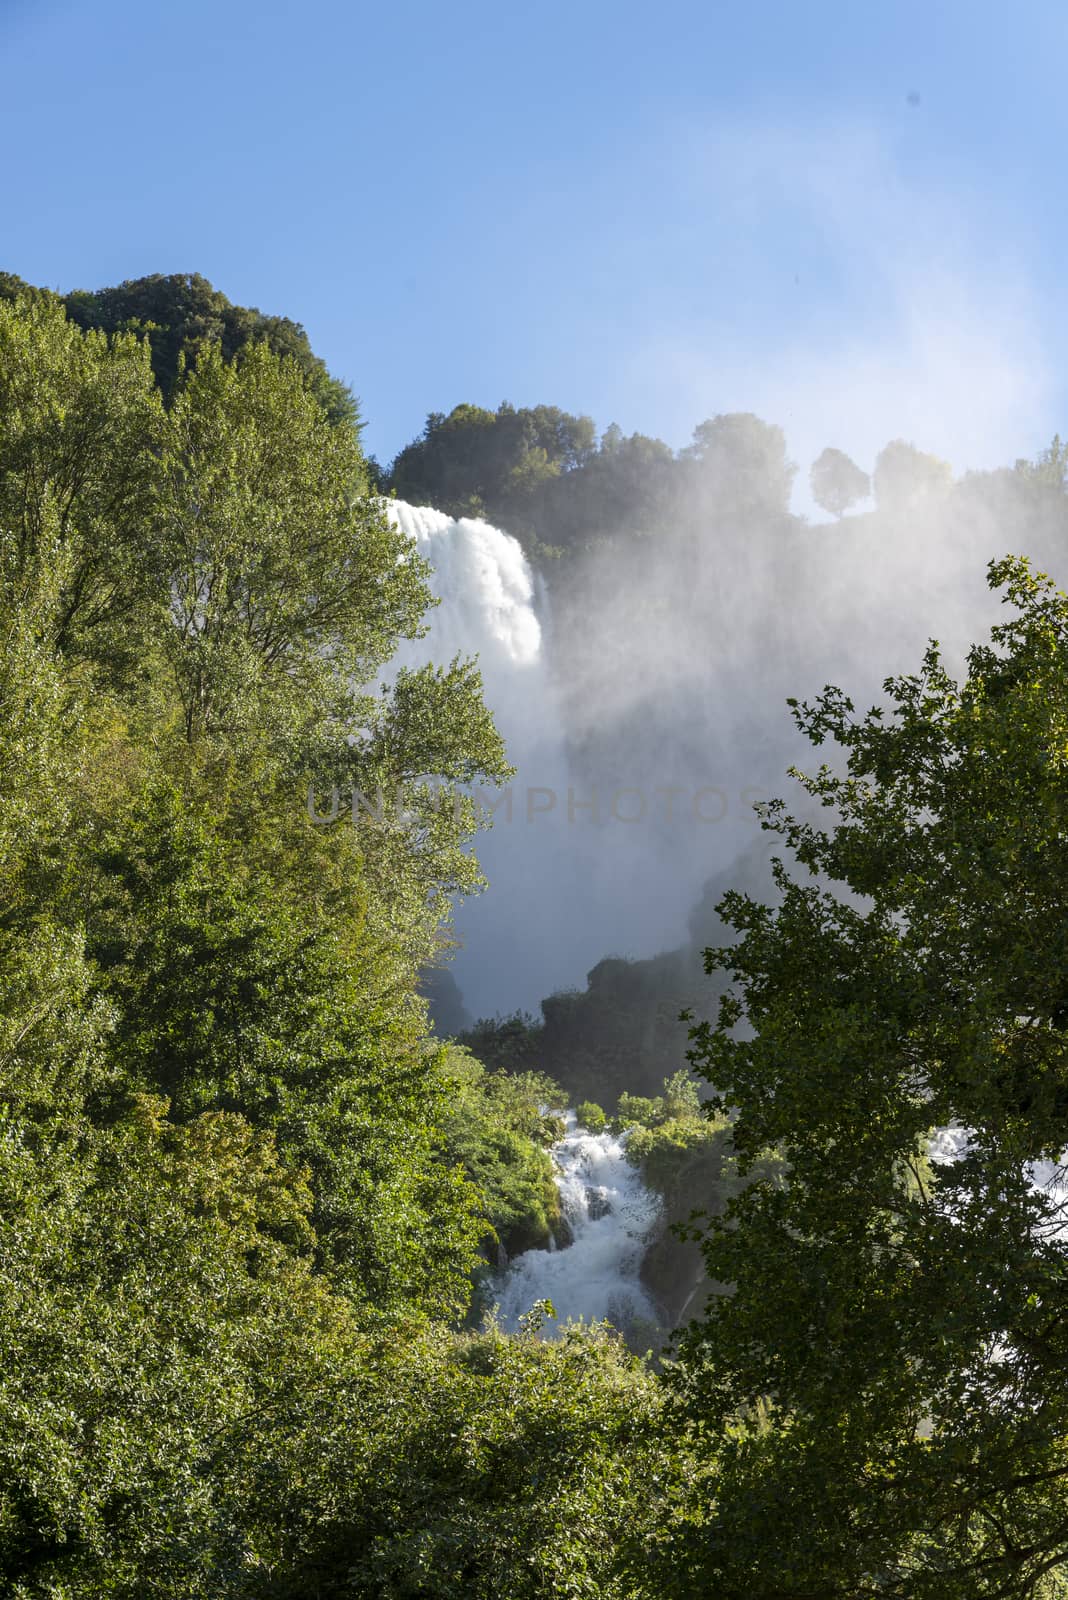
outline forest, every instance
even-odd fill
[[[155,276],[65,297],[1,274],[0,292],[0,1573],[17,1600],[699,1600],[1052,1600],[1068,1593],[1068,1187],[1068,596],[1068,448],[964,477],[910,442],[889,440],[868,473],[831,445],[806,469],[823,524],[790,510],[796,474],[781,428],[744,413],[708,418],[683,450],[544,405],[438,412],[390,465],[364,454],[359,406],[291,321],[233,305],[201,276]],[[479,911],[481,814],[470,791],[506,787],[514,773],[475,659],[390,668],[433,613],[432,572],[387,513],[390,496],[511,533],[552,601],[554,666],[575,770],[626,773],[721,748],[777,784],[748,846],[712,873],[693,866],[686,940],[649,957],[613,950],[532,1012],[466,1016],[447,961],[456,906]],[[565,1323],[541,1300],[510,1330],[493,1310],[497,1266],[535,1248],[568,1249],[551,1152],[569,1107],[587,1129],[616,1128],[664,1214],[642,1272],[663,1319],[646,1342],[606,1322]],[[876,685],[811,677],[853,662],[817,623],[832,583],[877,607],[876,553],[899,544],[917,528],[917,572],[956,623],[964,569],[983,624],[960,651],[921,639],[910,670]],[[715,653],[812,759],[788,774],[779,746],[707,690]],[[368,830],[316,822],[308,789],[403,792],[405,811]],[[782,629],[730,645],[742,572],[785,602]],[[634,681],[673,685],[670,713],[623,693],[612,639],[628,638]]]

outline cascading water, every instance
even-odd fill
[[[544,1331],[550,1335],[569,1319],[607,1320],[624,1332],[641,1322],[656,1323],[657,1312],[640,1281],[640,1260],[661,1212],[657,1197],[645,1186],[638,1171],[626,1158],[626,1135],[595,1134],[579,1126],[574,1112],[566,1113],[567,1133],[553,1148],[562,1213],[572,1242],[557,1248],[527,1251],[515,1259],[498,1281],[495,1293],[504,1327],[515,1330],[519,1320],[537,1300],[550,1299],[556,1312],[556,1322],[547,1324]]]
[[[474,848],[491,887],[485,898],[458,909],[455,931],[460,944],[453,967],[469,1012],[480,1017],[536,1007],[543,996],[582,983],[588,970],[608,954],[647,955],[681,944],[700,875],[692,850],[667,860],[651,827],[592,818],[585,787],[573,791],[563,722],[545,648],[544,603],[518,541],[478,519],[454,519],[436,510],[390,500],[387,511],[432,566],[431,586],[441,603],[430,613],[428,636],[400,648],[396,665],[446,664],[457,655],[479,657],[486,702],[494,714],[516,773],[511,810],[502,804],[489,831],[480,835]]]
[[[526,823],[525,792],[528,787],[566,788],[565,744],[556,699],[548,672],[532,574],[518,541],[481,519],[453,519],[431,508],[390,501],[388,511],[433,568],[431,586],[440,603],[429,615],[427,637],[403,646],[394,660],[398,666],[445,665],[457,656],[478,658],[486,700],[505,742],[509,760],[517,769],[510,817],[505,802],[496,813],[492,827],[478,836],[475,849],[491,888],[486,898],[457,910],[455,932],[460,946],[453,967],[468,1010],[476,1017],[536,1005],[542,996],[573,981],[585,970],[568,934],[566,911],[556,893],[566,871],[559,855],[561,840]],[[489,789],[482,798],[488,808],[497,797]]]
[[[652,950],[675,943],[693,890],[688,878],[664,924],[653,907],[664,902],[664,873],[636,830],[569,826],[567,748],[555,688],[550,677],[534,577],[516,539],[478,519],[453,519],[431,508],[390,501],[388,512],[433,568],[431,586],[441,603],[430,613],[428,636],[400,649],[394,665],[414,667],[477,655],[486,696],[516,770],[511,820],[499,810],[493,828],[477,840],[477,854],[491,886],[485,899],[458,910],[456,974],[468,1008],[478,1016],[536,1003],[542,996],[581,980],[587,969],[615,946],[619,927],[640,927]],[[537,1299],[551,1298],[560,1323],[568,1319],[609,1320],[622,1329],[658,1318],[639,1276],[644,1247],[659,1217],[659,1203],[625,1156],[625,1135],[589,1133],[569,1111],[566,1136],[553,1147],[561,1209],[572,1242],[555,1250],[529,1251],[515,1260],[497,1287],[502,1319],[512,1328]],[[553,795],[551,818],[539,809]],[[538,791],[533,818],[527,800]]]

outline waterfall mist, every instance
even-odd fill
[[[468,1010],[479,1017],[536,1007],[545,994],[583,983],[587,970],[608,953],[647,955],[680,942],[694,893],[671,831],[656,826],[653,803],[667,806],[648,783],[643,794],[624,794],[622,783],[597,795],[597,814],[591,809],[597,784],[578,755],[564,716],[565,687],[553,670],[551,605],[515,538],[480,520],[450,518],[440,512],[393,501],[389,511],[433,567],[432,587],[441,603],[430,614],[428,635],[399,652],[397,664],[449,661],[457,654],[479,657],[487,702],[503,735],[516,773],[509,796],[482,795],[487,807],[498,802],[492,826],[477,837],[475,848],[490,888],[457,909],[455,931],[459,946],[452,965]],[[712,831],[683,817],[679,825],[691,841],[689,861],[715,858],[696,850],[696,830]],[[619,820],[640,810],[644,799],[647,816],[635,821]]]
[[[694,907],[707,880],[760,882],[769,844],[752,811],[755,800],[777,793],[805,803],[786,768],[821,758],[797,737],[784,702],[788,696],[812,697],[828,681],[846,688],[861,709],[879,698],[886,675],[916,670],[928,638],[938,637],[957,666],[968,643],[985,635],[999,608],[984,579],[989,559],[1020,549],[1063,576],[1063,499],[1010,472],[972,474],[909,503],[816,525],[794,515],[758,480],[740,503],[735,484],[698,463],[679,493],[669,529],[653,537],[592,545],[549,587],[537,580],[516,538],[484,522],[391,502],[391,512],[430,562],[438,598],[427,637],[403,650],[405,663],[478,655],[486,691],[518,773],[490,828],[474,845],[491,887],[457,910],[454,974],[473,1016],[532,1009],[551,991],[584,985],[586,973],[605,956],[647,957],[687,942]]]

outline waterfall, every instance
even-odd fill
[[[586,971],[617,945],[619,927],[641,926],[652,950],[678,941],[656,920],[654,878],[663,874],[640,829],[570,825],[568,813],[569,771],[565,733],[545,647],[546,603],[517,540],[489,524],[391,500],[388,512],[432,567],[431,588],[441,603],[429,614],[427,637],[401,647],[394,665],[446,664],[457,655],[478,657],[486,697],[516,770],[511,820],[502,807],[491,830],[477,838],[476,850],[491,887],[485,897],[460,907],[455,922],[460,946],[454,966],[468,1009],[477,1016],[536,1005],[542,996],[582,981]],[[623,1330],[640,1321],[656,1324],[657,1312],[639,1280],[642,1255],[661,1208],[625,1155],[626,1135],[592,1134],[568,1111],[565,1136],[553,1147],[561,1209],[571,1242],[518,1256],[497,1281],[502,1321],[512,1328],[537,1299],[549,1298],[558,1312],[551,1332],[567,1319],[608,1320]],[[555,795],[553,815],[528,817],[527,796],[532,790]],[[688,882],[678,910],[684,914],[692,884]]]
[[[502,803],[490,830],[478,836],[474,847],[490,886],[486,896],[458,907],[454,931],[460,945],[452,967],[468,1010],[476,1017],[536,1008],[545,995],[583,984],[587,971],[608,954],[645,956],[681,944],[700,875],[691,854],[673,864],[666,861],[650,827],[591,820],[586,794],[572,791],[566,737],[546,647],[546,604],[517,539],[481,520],[450,517],[434,509],[389,500],[388,512],[432,567],[431,588],[441,603],[429,614],[427,637],[401,646],[395,665],[447,664],[455,655],[478,656],[487,700],[516,771],[510,810]]]
[[[427,637],[403,646],[395,659],[398,665],[447,664],[457,655],[478,658],[485,698],[505,742],[509,762],[515,767],[510,814],[506,795],[489,830],[479,833],[474,848],[491,887],[486,895],[457,908],[454,932],[460,946],[452,965],[468,1011],[475,1017],[535,1008],[542,996],[576,981],[603,951],[577,952],[564,927],[568,916],[559,885],[567,880],[562,836],[527,822],[527,789],[567,790],[565,743],[556,696],[549,674],[533,575],[517,540],[482,520],[450,517],[436,510],[390,501],[389,513],[432,567],[431,589],[440,602],[429,614]],[[488,789],[482,797],[488,807],[499,797]]]
[[[497,701],[494,709],[515,733],[557,739],[559,727],[544,668],[541,624],[536,612],[534,579],[518,540],[480,519],[453,519],[431,507],[417,507],[391,500],[386,505],[393,522],[410,538],[433,568],[432,589],[441,603],[429,614],[429,637],[403,649],[400,658],[405,664],[431,660],[442,664],[457,654],[479,653],[486,681],[493,685]],[[519,720],[533,714],[538,725],[531,729]]]
[[[659,1218],[660,1204],[626,1156],[626,1134],[592,1133],[579,1126],[574,1112],[567,1112],[565,1136],[553,1146],[561,1208],[572,1242],[557,1248],[529,1251],[517,1257],[497,1282],[495,1293],[504,1327],[514,1330],[520,1317],[539,1299],[551,1299],[558,1318],[544,1329],[550,1335],[569,1319],[608,1320],[624,1332],[638,1322],[657,1323],[657,1313],[638,1276],[646,1244]]]

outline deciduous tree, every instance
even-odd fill
[[[764,813],[803,871],[777,866],[777,905],[729,893],[721,907],[739,942],[707,955],[737,980],[716,1024],[695,1030],[692,1060],[716,1088],[714,1106],[732,1113],[734,1145],[746,1164],[773,1148],[787,1161],[788,1178],[758,1177],[707,1232],[709,1275],[730,1287],[688,1337],[679,1382],[710,1434],[721,1476],[712,1528],[701,1548],[702,1588],[726,1597],[897,1596],[911,1600],[1023,1600],[1068,1559],[1067,1243],[1063,1160],[1068,1130],[1068,600],[1020,559],[991,566],[1013,614],[969,654],[966,679],[955,683],[933,643],[917,673],[887,682],[887,704],[860,716],[838,689],[795,707],[796,723],[817,747],[832,739],[838,758],[800,781],[833,814],[828,828],[792,819],[780,801]],[[928,1144],[937,1128],[958,1130],[930,1161]]]

